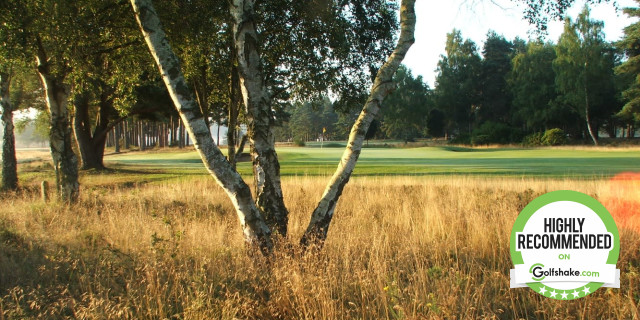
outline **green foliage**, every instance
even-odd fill
[[[492,120],[510,122],[511,93],[507,85],[507,77],[511,69],[511,61],[513,53],[513,43],[492,31],[490,31],[484,44],[480,79],[482,96],[481,105],[478,111],[477,121]]]
[[[291,139],[303,141],[313,141],[320,137],[324,137],[325,140],[335,140],[341,138],[342,134],[339,131],[339,120],[340,116],[333,110],[333,103],[326,97],[318,101],[300,103],[295,103],[292,107],[293,110],[286,110],[291,112],[291,118],[276,130],[279,139],[285,141]],[[353,119],[348,124],[349,128],[353,123]]]
[[[560,1],[550,0],[519,0],[516,2],[522,2],[526,8],[523,11],[524,18],[532,24],[536,26],[537,33],[541,34],[545,34],[547,30],[547,25],[550,19],[559,19],[565,16],[566,10],[570,8],[575,2],[575,0],[564,0]],[[597,4],[605,2],[611,2],[611,0],[585,0],[584,4]]]
[[[568,106],[578,113],[586,127],[592,127],[596,136],[598,125],[610,120],[612,115],[617,111],[619,106],[616,100],[614,70],[615,58],[614,53],[610,45],[604,41],[604,35],[602,31],[603,23],[591,19],[589,10],[586,6],[574,24],[570,19],[565,19],[565,29],[556,47],[556,58],[553,63],[553,67],[556,74],[556,84],[559,95],[557,103]]]
[[[427,85],[423,83],[421,76],[414,78],[409,70],[404,66],[400,66],[393,80],[397,83],[397,88],[383,103],[381,111],[382,125],[381,129],[385,132],[388,137],[401,140],[407,142],[413,141],[417,138],[425,135],[427,122],[428,113],[432,106],[432,100],[431,93]]]
[[[464,132],[462,133],[457,135],[452,139],[450,140],[450,144],[454,144],[471,145],[471,135],[468,133]]]
[[[468,132],[476,110],[480,102],[479,83],[478,79],[481,66],[481,60],[474,42],[470,40],[463,40],[460,31],[454,29],[451,33],[447,34],[446,55],[442,55],[438,64],[435,93],[436,107],[444,112],[445,118],[446,131],[452,134]]]
[[[489,121],[487,121],[474,130],[472,134],[471,141],[472,145],[478,145],[494,143],[497,144],[506,144],[515,142],[519,142],[522,138],[522,134],[520,130],[512,127],[504,123]]]
[[[541,132],[535,132],[524,137],[522,143],[525,146],[540,146],[544,145],[543,135],[545,135]]]
[[[635,22],[624,29],[624,38],[615,45],[627,55],[628,59],[620,65],[616,67],[615,72],[622,77],[628,77],[629,80],[622,94],[625,104],[619,115],[620,118],[627,120],[627,122],[640,122],[640,22]],[[629,17],[640,18],[640,8],[625,8],[624,11]]]
[[[428,115],[427,126],[429,135],[433,137],[440,137],[444,136],[445,132],[445,114],[440,110],[436,108],[430,110]]]
[[[475,146],[482,145],[487,145],[491,143],[492,143],[492,137],[488,135],[484,134],[475,134],[477,135],[473,135],[471,139],[471,144]]]
[[[562,130],[557,128],[553,128],[553,129],[546,130],[542,138],[542,141],[544,145],[552,146],[556,146],[563,145],[567,143],[567,138],[565,132]]]
[[[526,51],[516,54],[512,61],[512,69],[508,77],[510,89],[513,96],[513,120],[519,124],[523,124],[530,130],[539,130],[559,122],[566,123],[572,120],[563,116],[568,113],[553,107],[563,107],[553,103],[557,96],[555,85],[555,73],[552,66],[556,56],[554,44],[530,41],[526,46]]]
[[[303,147],[307,144],[306,143],[303,139],[299,138],[295,138],[294,141],[294,145],[298,147]]]
[[[359,111],[355,110],[350,110],[346,112],[338,112],[338,120],[335,125],[335,133],[333,136],[333,140],[347,140],[349,136],[352,127],[359,115]]]
[[[289,123],[294,139],[302,141],[314,140],[321,134],[322,130],[319,113],[313,110],[311,103],[297,103],[293,112]]]
[[[562,130],[558,128],[554,128],[545,131],[544,133],[538,132],[531,134],[525,137],[521,143],[525,146],[557,146],[564,145],[568,142],[566,133]]]

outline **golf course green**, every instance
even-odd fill
[[[602,178],[629,171],[640,171],[640,149],[588,148],[536,148],[532,149],[516,148],[471,148],[446,146],[442,147],[397,148],[364,148],[354,173],[355,176],[387,175],[407,175],[411,176],[430,175],[473,175],[589,178]],[[277,149],[283,176],[320,176],[332,174],[344,149],[339,147],[311,147],[281,147]],[[107,166],[147,169],[178,169],[186,172],[204,170],[203,165],[196,151],[159,150],[141,153],[135,152],[108,155],[105,160]],[[251,174],[250,162],[240,162],[237,167],[241,174]]]

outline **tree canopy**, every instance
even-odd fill
[[[616,44],[624,53],[628,59],[615,68],[616,73],[625,77],[629,78],[629,84],[622,93],[625,104],[619,115],[628,120],[633,120],[640,123],[640,22],[636,22],[626,27],[624,31],[624,37]],[[631,17],[640,18],[640,8],[625,8],[624,12]],[[640,4],[640,0],[635,1]]]

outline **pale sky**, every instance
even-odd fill
[[[476,44],[480,53],[488,31],[493,30],[502,35],[508,40],[512,40],[517,36],[526,40],[530,37],[527,33],[535,28],[522,18],[523,7],[517,5],[515,1],[505,0],[451,0],[447,1],[417,0],[416,5],[417,22],[416,31],[416,41],[408,53],[403,63],[412,69],[414,75],[422,75],[426,83],[433,89],[436,74],[435,70],[440,57],[445,51],[446,34],[450,32],[455,28],[461,31],[463,38],[473,40]],[[591,6],[591,18],[605,22],[604,32],[608,41],[617,41],[623,36],[623,28],[635,21],[625,15],[622,10],[616,11],[612,3]],[[556,42],[563,30],[563,23],[555,21],[549,24],[549,34],[547,39]],[[578,0],[569,11],[569,15],[574,19],[584,7],[584,0]],[[617,0],[618,8],[637,7],[636,2],[632,0]]]

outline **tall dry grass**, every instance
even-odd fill
[[[35,191],[4,197],[0,209],[0,319],[27,318],[150,319],[180,318],[191,319],[476,319],[637,319],[640,279],[638,272],[640,236],[634,231],[622,230],[622,248],[618,267],[622,270],[621,289],[602,289],[578,301],[557,301],[544,298],[527,289],[509,289],[509,238],[511,227],[520,210],[530,201],[544,192],[561,189],[577,190],[603,199],[615,198],[617,190],[610,182],[597,180],[545,180],[460,177],[399,178],[355,178],[347,187],[336,212],[326,245],[320,253],[303,257],[278,250],[270,262],[247,252],[237,220],[228,200],[209,177],[193,178],[146,185],[122,184],[129,187],[108,186],[108,177],[96,177],[83,183],[81,202],[74,206],[42,203]],[[290,212],[290,242],[295,243],[306,227],[310,213],[321,194],[326,179],[312,178],[288,178],[283,182]]]

